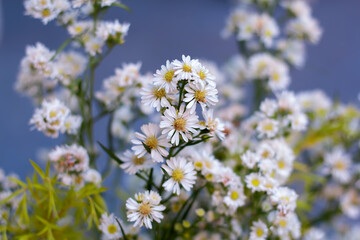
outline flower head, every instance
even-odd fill
[[[152,221],[160,222],[163,217],[163,215],[161,212],[165,210],[165,206],[160,205],[161,197],[157,192],[151,191],[147,191],[143,193],[139,193],[135,195],[135,201],[133,198],[129,198],[126,202],[126,207],[128,211],[127,213],[128,221],[135,222],[134,226],[140,227],[144,225],[147,228],[152,229]]]
[[[184,158],[179,157],[177,158],[170,158],[172,159],[166,161],[166,165],[163,164],[162,167],[170,177],[170,179],[166,181],[163,185],[164,188],[168,191],[172,191],[172,192],[177,194],[178,196],[180,193],[180,184],[185,190],[190,191],[192,187],[195,183],[196,176],[196,172],[192,163],[185,160]]]

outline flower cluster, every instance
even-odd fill
[[[284,91],[278,94],[276,100],[272,99],[266,99],[261,103],[260,108],[260,112],[250,119],[247,123],[252,124],[256,124],[256,130],[260,138],[261,137],[272,138],[276,136],[283,135],[291,131],[302,131],[306,130],[308,121],[307,115],[303,112],[301,106],[297,100],[295,95],[291,92]]]
[[[138,97],[139,86],[142,86],[144,78],[140,73],[141,63],[130,63],[128,64],[123,64],[123,68],[115,68],[115,75],[107,78],[103,81],[103,90],[96,92],[95,96],[105,107],[107,109],[115,109],[121,105],[131,105],[131,100]]]
[[[65,106],[65,105],[56,98],[48,101],[44,100],[42,103],[41,108],[37,108],[34,114],[30,120],[30,124],[34,125],[33,127],[42,132],[47,136],[54,138],[58,137],[59,133],[77,134],[82,121],[82,119],[80,116],[71,114],[69,108]]]
[[[288,64],[300,67],[304,64],[305,52],[304,42],[308,41],[314,44],[318,42],[322,34],[322,31],[317,21],[312,17],[310,8],[305,1],[301,0],[291,1],[287,0],[281,1],[242,1],[239,8],[232,12],[227,22],[226,27],[223,32],[224,38],[234,34],[238,42],[239,48],[245,60],[246,64],[238,64],[237,68],[242,68],[246,79],[251,80],[260,80],[266,83],[265,86],[274,92],[286,89],[290,82]],[[279,14],[272,14],[277,11]]]
[[[74,144],[69,146],[67,145],[62,146],[58,146],[53,150],[49,153],[48,157],[51,163],[53,163],[55,169],[59,180],[66,185],[81,186],[86,182],[90,182],[96,185],[101,184],[102,179],[100,173],[94,169],[89,169],[89,157],[86,149],[80,146]]]
[[[351,239],[359,233],[358,228],[343,224],[343,218],[358,219],[360,215],[360,166],[357,159],[360,155],[360,111],[358,107],[334,102],[320,90],[295,93],[288,91],[291,67],[302,67],[305,61],[305,43],[319,43],[322,31],[308,4],[302,0],[238,0],[240,6],[231,13],[222,35],[235,37],[241,55],[235,55],[221,68],[211,61],[195,59],[185,55],[179,60],[168,61],[153,73],[141,74],[142,63],[124,63],[116,69],[113,75],[105,79],[100,90],[95,89],[97,78],[97,69],[115,46],[124,44],[131,24],[125,22],[105,20],[107,11],[113,6],[129,10],[121,1],[113,0],[24,0],[26,14],[41,20],[45,25],[54,19],[70,36],[55,52],[41,43],[27,47],[25,56],[21,62],[16,89],[33,99],[38,107],[30,121],[31,126],[53,139],[64,133],[65,144],[57,146],[45,154],[48,162],[46,171],[31,161],[36,173],[24,183],[15,175],[7,176],[0,170],[0,231],[3,238],[80,239],[93,236],[107,240],[124,239],[246,239],[254,240],[275,239],[285,240],[294,239],[314,240],[329,239],[327,226],[335,227],[331,230],[341,232],[335,237]],[[245,82],[251,84],[254,91],[251,107],[245,107]],[[102,120],[107,120],[106,143],[95,129]],[[101,185],[109,183],[110,178],[114,183],[107,188]],[[109,157],[100,156],[100,147]],[[111,204],[106,207],[106,200],[111,200]],[[127,219],[126,224],[118,218]]]
[[[26,49],[26,56],[22,59],[18,78],[15,87],[19,92],[23,93],[33,99],[37,103],[41,102],[42,99],[55,91],[59,82],[63,85],[68,86],[78,77],[84,72],[87,60],[82,54],[74,51],[59,53],[56,57],[54,51],[51,51],[42,44],[38,43],[34,46],[28,46]]]

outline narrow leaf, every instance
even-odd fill
[[[44,172],[43,171],[36,163],[31,160],[30,161],[31,163],[37,173],[44,179],[46,177]]]

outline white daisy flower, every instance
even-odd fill
[[[74,37],[83,33],[90,30],[92,26],[93,25],[91,21],[77,21],[68,26],[67,29],[69,33],[72,37]]]
[[[235,186],[231,186],[228,191],[227,196],[224,197],[224,202],[228,207],[234,211],[239,207],[244,205],[245,203],[246,196],[244,194],[244,190],[242,184]]]
[[[268,228],[265,223],[260,220],[257,221],[252,223],[252,225],[250,235],[250,240],[264,240],[267,238],[268,232]]]
[[[167,134],[168,139],[171,139],[171,144],[179,145],[180,141],[180,134],[185,143],[192,139],[192,134],[196,135],[200,132],[195,128],[202,128],[198,123],[198,116],[195,114],[191,114],[189,109],[185,111],[184,105],[181,105],[178,112],[174,107],[171,107],[164,112],[164,116],[161,116],[162,120],[160,123],[160,128],[163,128],[162,134]]]
[[[351,172],[350,170],[352,165],[352,161],[350,155],[346,154],[344,150],[341,148],[335,148],[334,150],[329,153],[326,153],[324,157],[325,161],[325,165],[334,178],[336,180],[341,183],[347,183],[350,181],[351,177]]]
[[[249,173],[245,178],[245,182],[247,187],[253,192],[258,191],[263,191],[264,189],[264,185],[263,187],[264,182],[264,178],[261,174],[257,173]]]
[[[173,61],[172,64],[174,66],[175,74],[176,75],[178,80],[190,80],[194,79],[194,69],[200,64],[198,60],[196,59],[191,59],[191,57],[189,56],[182,55],[182,61],[176,60]]]
[[[160,111],[160,109],[166,107],[170,107],[171,105],[169,101],[169,100],[173,100],[173,96],[168,93],[165,89],[157,86],[148,85],[145,87],[143,87],[141,92],[139,93],[143,96],[141,96],[141,103],[145,105],[146,106],[150,106],[156,108],[157,111]]]
[[[168,155],[167,147],[171,147],[171,144],[168,143],[168,141],[164,135],[160,135],[160,130],[158,125],[151,123],[141,126],[142,133],[135,132],[135,136],[139,139],[135,139],[131,142],[136,145],[131,148],[134,152],[139,158],[143,157],[148,151],[150,151],[151,157],[154,162],[163,162],[163,157],[167,157]]]
[[[216,87],[215,76],[212,75],[208,69],[204,66],[200,64],[199,64],[195,66],[193,70],[194,74],[195,80],[203,85],[204,85],[208,84],[213,87]]]
[[[69,146],[67,145],[62,146],[58,146],[53,150],[49,154],[49,160],[54,163],[55,170],[59,173],[67,173],[72,174],[84,172],[88,170],[89,166],[89,157],[86,149],[81,146],[74,144]]]
[[[101,7],[110,6],[114,3],[118,1],[116,0],[101,0]]]
[[[266,141],[262,141],[256,151],[257,156],[261,159],[270,159],[274,158],[275,154],[274,150],[270,144]]]
[[[271,202],[278,205],[278,209],[283,213],[286,214],[295,210],[296,206],[296,203],[298,196],[295,191],[287,187],[280,187],[275,189],[274,189],[273,193],[270,197]]]
[[[105,42],[104,40],[98,37],[90,37],[85,43],[85,51],[91,55],[92,56],[96,56],[94,55],[98,54],[102,53],[102,48]]]
[[[145,191],[147,192],[135,194],[135,199],[129,198],[126,202],[126,207],[128,211],[127,214],[128,221],[133,222],[135,227],[140,227],[144,225],[147,229],[152,229],[152,221],[156,221],[156,222],[160,223],[161,219],[163,219],[163,215],[161,212],[165,210],[165,205],[160,205],[161,197],[158,193],[151,191]]]
[[[193,162],[189,162],[183,158],[179,157],[177,158],[170,158],[172,159],[166,161],[167,165],[162,164],[162,167],[167,173],[170,177],[163,185],[163,186],[167,191],[171,191],[179,196],[180,192],[180,184],[186,191],[190,191],[194,184],[195,184],[196,176],[196,172],[192,163]]]
[[[205,127],[210,131],[209,134],[213,136],[215,135],[221,140],[223,140],[225,137],[225,126],[223,122],[218,118],[214,118],[213,113],[213,109],[209,109],[211,110],[204,110],[202,113],[203,117],[205,121]]]
[[[203,110],[208,106],[214,105],[218,102],[218,98],[217,96],[218,92],[216,88],[213,86],[209,85],[205,85],[198,82],[194,82],[196,83],[191,83],[185,87],[185,89],[187,93],[185,95],[184,102],[187,102],[186,108],[191,110],[190,112],[191,114],[195,112],[197,103],[201,103],[200,104]]]
[[[113,213],[109,215],[107,213],[103,213],[101,217],[100,222],[99,228],[103,235],[107,240],[116,240],[122,237],[121,229],[120,228],[115,218]]]
[[[248,150],[243,154],[241,156],[241,160],[243,165],[250,169],[253,169],[255,165],[259,162],[260,158],[259,159],[258,155],[253,152],[249,150]]]
[[[276,101],[272,99],[265,99],[260,105],[260,111],[264,113],[267,117],[273,117],[276,112],[278,108]]]
[[[126,173],[131,174],[136,174],[138,171],[149,168],[151,164],[151,161],[145,156],[140,157],[133,153],[135,152],[128,150],[119,158],[125,163],[122,163],[120,166]]]
[[[265,118],[259,122],[257,128],[256,128],[259,134],[259,137],[264,137],[271,138],[275,136],[278,132],[279,128],[279,122],[273,119],[267,118]]]
[[[273,18],[266,14],[262,14],[262,15],[257,16],[255,24],[256,26],[256,30],[260,38],[265,45],[267,47],[271,47],[273,42],[273,39],[278,36],[280,32],[278,26],[276,22]]]
[[[291,124],[291,128],[296,131],[305,131],[307,128],[308,120],[307,115],[301,112],[297,112],[299,113],[295,113],[288,116],[288,120],[289,119]]]
[[[101,174],[96,170],[94,169],[88,169],[84,174],[83,172],[83,177],[86,182],[92,183],[98,186],[101,184],[102,180]]]
[[[178,79],[175,76],[175,71],[173,66],[168,59],[166,62],[166,65],[162,65],[160,70],[156,70],[156,73],[154,74],[154,78],[153,80],[155,85],[161,87],[159,88],[164,88],[166,92],[176,91]]]

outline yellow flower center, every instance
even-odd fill
[[[180,131],[185,131],[186,120],[182,118],[179,118],[175,120],[173,124],[175,129],[175,130]]]
[[[151,136],[147,138],[144,144],[149,148],[151,149],[155,149],[158,145],[158,140],[155,136]]]
[[[345,166],[343,162],[339,161],[337,161],[334,165],[335,168],[341,170],[345,170],[346,167]]]
[[[136,156],[135,155],[132,159],[132,162],[136,165],[142,165],[145,161],[146,160],[145,157],[141,157],[139,158]]]
[[[201,80],[205,80],[206,76],[206,75],[203,71],[199,71],[198,74],[198,75]]]
[[[251,183],[252,183],[252,185],[256,187],[259,186],[260,182],[258,179],[253,179]]]
[[[268,31],[265,32],[265,35],[268,37],[272,37],[272,32],[268,30]]]
[[[120,92],[123,92],[125,89],[125,87],[119,87],[116,89]]]
[[[81,26],[77,26],[75,29],[75,31],[79,33],[80,32],[82,32],[83,28]]]
[[[113,234],[117,232],[117,229],[115,225],[112,224],[108,226],[108,232],[111,234]]]
[[[141,204],[139,208],[139,212],[143,215],[147,215],[151,212],[151,208],[148,204],[142,203],[144,204]]]
[[[182,170],[177,168],[178,169],[173,170],[172,175],[172,177],[175,181],[180,182],[182,179],[183,181],[184,175]]]
[[[233,191],[230,196],[231,199],[233,200],[237,200],[239,196],[239,194],[235,191]]]
[[[268,131],[272,131],[273,129],[273,124],[269,123],[268,123],[263,126],[263,130]]]
[[[266,159],[267,158],[268,158],[270,154],[269,151],[265,151],[262,153],[262,157]]]
[[[279,225],[282,227],[286,227],[287,223],[286,220],[281,219],[279,222]]]
[[[175,71],[170,71],[166,72],[166,74],[164,75],[164,79],[169,83],[173,80],[174,72]]]
[[[158,89],[159,88],[154,88],[153,90],[153,94],[157,99],[158,97],[158,99],[166,96],[166,93],[164,88]]]
[[[256,235],[259,237],[263,236],[264,233],[262,229],[258,228],[256,231]]]
[[[203,167],[203,163],[199,161],[194,163],[195,168],[197,168],[202,169]]]
[[[45,17],[46,17],[50,16],[51,12],[49,9],[44,9],[42,12],[42,16]]]
[[[205,99],[206,95],[206,91],[204,90],[205,91],[197,90],[199,91],[195,91],[195,99],[199,102],[206,102],[206,97]]]
[[[186,64],[184,64],[183,67],[183,71],[186,72],[191,72],[192,70],[191,66],[190,66]]]
[[[272,76],[273,80],[277,82],[280,78],[280,77],[279,73],[274,73]]]
[[[278,163],[278,167],[281,169],[285,168],[285,162],[282,160],[281,159]]]
[[[50,111],[50,115],[49,113],[50,118],[53,118],[57,116],[57,112],[55,111]]]
[[[47,4],[48,3],[44,0],[42,0],[41,2],[40,0],[40,5],[44,5],[43,6]]]

